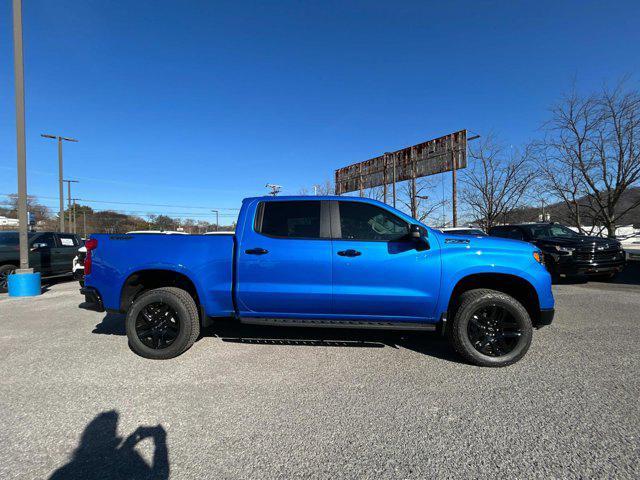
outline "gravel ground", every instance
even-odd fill
[[[0,479],[62,478],[152,478],[156,479],[249,478],[434,478],[471,477],[640,478],[640,374],[640,269],[634,268],[616,283],[564,283],[554,287],[558,309],[553,325],[535,332],[531,350],[521,362],[504,369],[482,369],[462,363],[436,334],[389,334],[225,326],[209,331],[185,355],[171,361],[150,361],[137,357],[128,348],[121,317],[77,309],[81,299],[75,282],[53,284],[42,296],[29,300],[0,297]]]

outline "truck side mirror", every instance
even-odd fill
[[[45,243],[34,243],[31,248],[31,251],[35,251],[41,248],[46,248],[48,245]]]
[[[416,250],[421,251],[429,249],[430,247],[428,240],[426,237],[426,233],[423,228],[416,224],[412,224],[409,228],[409,232],[411,240],[416,244]]]

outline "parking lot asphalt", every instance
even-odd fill
[[[42,296],[28,300],[0,296],[0,479],[63,478],[151,478],[158,479],[249,478],[456,478],[467,477],[640,478],[640,269],[637,264],[615,283],[564,283],[554,286],[558,312],[552,325],[535,332],[531,350],[521,362],[503,369],[483,369],[463,363],[437,334],[407,334],[222,326],[208,331],[186,354],[169,361],[149,361],[136,356],[128,348],[121,317],[78,309],[81,299],[76,281],[52,284]]]

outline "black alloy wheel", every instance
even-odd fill
[[[150,348],[157,350],[165,349],[173,343],[178,336],[180,329],[180,320],[176,311],[167,304],[160,302],[155,302],[147,305],[140,311],[136,319],[135,328],[138,339],[145,345]]]
[[[510,353],[515,349],[523,333],[520,324],[508,310],[496,304],[481,307],[474,312],[470,318],[468,324],[468,336],[471,343],[476,350],[484,355],[492,357],[501,357]]]
[[[531,344],[533,329],[531,318],[526,308],[515,298],[503,292],[490,289],[473,289],[462,293],[453,309],[451,322],[447,327],[447,334],[455,350],[470,363],[480,366],[491,367],[503,367],[517,362],[525,355]]]
[[[125,325],[130,347],[134,352],[143,357],[153,359],[166,359],[173,358],[181,354],[191,347],[198,337],[200,332],[200,319],[197,305],[190,293],[182,289],[174,287],[161,287],[141,293],[129,307],[125,321]]]

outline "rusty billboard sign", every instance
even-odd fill
[[[335,188],[338,195],[359,190],[362,194],[364,189],[377,187],[463,168],[467,167],[467,130],[463,130],[424,142],[341,168],[335,171]]]

